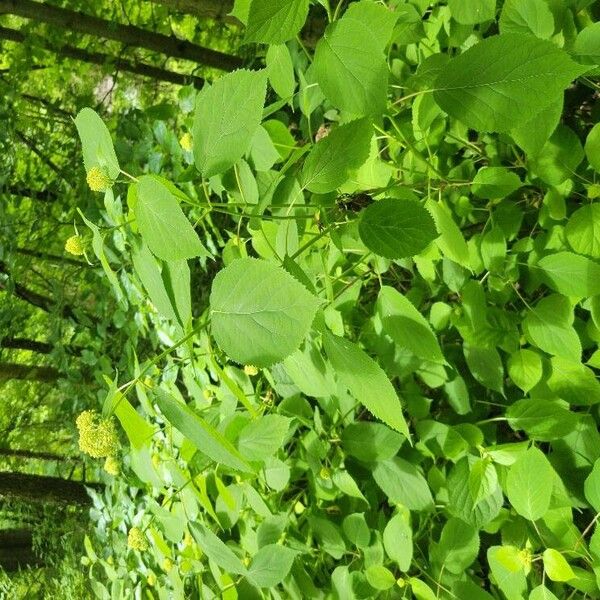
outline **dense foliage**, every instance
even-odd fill
[[[244,25],[245,67],[211,77],[199,91],[188,85],[145,111],[122,103],[108,120],[85,107],[74,118],[84,166],[70,181],[87,200],[73,207],[76,227],[60,240],[81,265],[63,281],[63,290],[86,278],[90,296],[70,314],[70,330],[54,332],[61,346],[77,344],[85,369],[56,384],[85,390],[64,405],[93,476],[91,522],[82,524],[84,577],[97,598],[371,598],[543,600],[600,597],[600,436],[598,426],[600,349],[600,102],[600,6],[590,0],[490,0],[321,2],[311,7],[308,0],[236,0],[234,14]],[[305,22],[323,17],[329,22],[318,40],[304,38]]]

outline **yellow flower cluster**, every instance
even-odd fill
[[[137,527],[132,527],[128,533],[128,538],[127,542],[129,548],[142,552],[148,549],[149,545],[146,537],[141,529]]]
[[[80,256],[84,254],[84,247],[83,238],[79,235],[73,235],[66,240],[65,244],[65,248],[66,252],[76,256]]]
[[[244,373],[248,376],[254,376],[258,374],[258,369],[256,366],[252,365],[245,365],[244,368]]]
[[[182,148],[186,151],[192,151],[193,147],[193,143],[191,134],[187,131],[180,139],[179,141]]]
[[[117,476],[120,471],[120,465],[118,459],[114,456],[108,456],[106,459],[103,467],[106,473],[113,476]]]
[[[113,419],[102,419],[96,411],[88,410],[81,413],[76,420],[76,424],[79,431],[79,446],[82,451],[94,458],[100,458],[109,457],[115,455],[119,448],[119,443],[117,434]]]
[[[86,179],[89,187],[92,191],[98,192],[102,192],[111,187],[112,181],[104,171],[98,166],[94,166],[88,171]]]

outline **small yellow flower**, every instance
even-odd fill
[[[172,560],[168,558],[165,558],[162,562],[161,566],[164,572],[170,572],[174,565]]]
[[[128,536],[127,543],[129,548],[142,552],[147,550],[149,546],[147,539],[141,529],[137,527],[133,527],[128,531]]]
[[[76,424],[79,431],[79,444],[80,450],[94,458],[102,458],[115,455],[119,448],[119,444],[118,437],[113,419],[102,419],[97,412],[88,410],[80,414],[76,420]]]
[[[66,240],[65,245],[65,251],[71,254],[76,256],[80,256],[84,254],[85,246],[84,248],[83,238],[79,235],[73,235]]]
[[[93,166],[88,172],[86,178],[88,185],[91,190],[96,192],[100,192],[104,191],[112,186],[112,181],[104,171],[98,166]]]
[[[193,147],[193,143],[191,134],[187,131],[180,139],[179,141],[182,148],[186,151],[192,151]]]
[[[252,365],[245,365],[244,368],[244,373],[248,376],[254,376],[258,374],[258,369],[256,366]]]
[[[153,587],[156,585],[157,579],[156,575],[152,572],[148,574],[147,579],[147,583],[149,587]]]
[[[330,470],[326,467],[322,467],[320,471],[319,476],[322,479],[327,480],[331,478],[331,474]]]
[[[184,547],[188,547],[192,545],[194,540],[193,539],[191,535],[188,531],[186,531],[183,539],[183,543]]]
[[[113,476],[117,476],[120,471],[120,465],[118,459],[114,456],[108,456],[106,459],[103,467],[106,473]]]

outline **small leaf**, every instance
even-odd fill
[[[544,569],[548,578],[553,581],[562,582],[575,578],[575,574],[567,561],[559,551],[551,548],[549,548],[544,551],[542,556],[543,558]]]
[[[117,159],[109,130],[97,113],[90,108],[84,108],[78,114],[75,119],[75,123],[82,145],[84,165],[87,172],[96,167],[103,169],[112,180],[116,179],[120,173],[120,167]]]
[[[310,327],[318,306],[318,301],[303,285],[281,268],[266,261],[249,258],[235,260],[217,274],[213,282],[210,299],[212,326],[212,332],[220,348],[234,361],[259,367],[269,366],[283,359],[299,347]]]
[[[414,465],[403,459],[397,457],[384,461],[378,462],[372,472],[374,480],[388,498],[390,502],[405,505],[409,510],[422,511],[433,508],[433,499],[427,481],[418,469]]]
[[[385,460],[396,455],[405,439],[402,435],[385,425],[375,422],[358,421],[345,427],[341,436],[342,447],[346,453],[364,462],[373,462]]]
[[[572,249],[577,253],[586,255],[595,258],[600,258],[600,204],[588,204],[580,208],[573,213],[566,224],[565,233],[568,242]],[[600,147],[598,151],[600,154]]]
[[[492,495],[498,486],[498,478],[496,470],[492,462],[486,459],[478,459],[471,467],[469,478],[469,488],[474,504],[477,504]]]
[[[260,548],[254,557],[248,570],[247,577],[250,582],[257,587],[270,588],[279,585],[287,576],[291,568],[297,552],[278,544],[270,544]]]
[[[157,404],[166,419],[177,429],[200,451],[214,461],[239,471],[253,473],[253,469],[233,445],[220,432],[194,412],[190,407],[176,400],[160,388],[156,388],[155,391]]]
[[[545,585],[540,585],[531,590],[529,597],[529,600],[558,600],[557,596],[550,591]]]
[[[250,7],[245,38],[245,42],[256,42],[268,44],[280,44],[294,38],[303,26],[308,14],[309,0],[252,0]]]
[[[239,435],[238,442],[238,448],[242,456],[251,461],[261,461],[274,454],[281,448],[284,440],[289,428],[289,419],[280,415],[275,414],[271,414],[260,417],[248,423],[242,430]]]
[[[517,174],[504,167],[484,167],[478,171],[473,180],[472,187],[473,194],[481,198],[488,199],[498,199],[506,197],[521,187],[522,183]]]
[[[370,586],[377,590],[387,590],[394,586],[396,579],[391,571],[390,571],[385,567],[381,565],[372,565],[367,568],[365,573],[366,579]]]
[[[418,201],[410,200],[403,200],[388,198],[373,203],[361,212],[359,224],[359,235],[364,244],[373,252],[386,258],[395,259],[410,257],[420,253],[438,236],[433,219],[430,214]]]
[[[440,234],[436,241],[437,245],[445,256],[464,267],[471,270],[469,253],[469,249],[460,229],[454,220],[449,210],[440,202],[430,199],[425,203],[425,207],[433,217],[436,227]]]
[[[194,152],[195,164],[205,178],[227,171],[231,167],[249,150],[254,135],[261,121],[266,91],[266,71],[238,70],[219,78],[211,85],[206,85],[197,96],[193,130]]]
[[[411,437],[402,411],[402,406],[394,388],[385,373],[377,363],[355,344],[343,338],[326,333],[323,338],[323,344],[327,355],[341,383],[347,387],[351,394],[375,416],[394,429],[407,437]]]
[[[592,470],[584,482],[584,493],[587,500],[597,513],[600,513],[600,459],[597,459],[594,463]]]
[[[508,374],[514,383],[526,393],[539,382],[543,373],[542,360],[539,354],[531,350],[523,349],[512,354],[508,360]]]
[[[532,447],[520,456],[515,463],[511,466],[506,479],[506,491],[509,502],[518,513],[527,519],[534,521],[543,517],[548,511],[552,494],[554,475],[554,471],[547,458],[539,449]]]
[[[600,123],[597,123],[588,134],[586,140],[584,149],[588,162],[596,172],[600,173]]]
[[[386,552],[390,559],[396,562],[400,571],[405,572],[409,570],[412,561],[413,553],[413,548],[412,529],[410,525],[410,515],[409,510],[403,507],[399,507],[399,512],[393,516],[386,526],[383,533],[383,544]]]
[[[337,127],[315,145],[306,159],[302,172],[302,186],[312,192],[322,194],[335,190],[347,180],[349,170],[359,168],[368,158],[370,142],[373,130],[371,122],[367,119],[360,119]]]
[[[187,259],[197,256],[208,256],[207,252],[181,208],[177,199],[170,189],[155,176],[145,175],[140,178],[137,184],[137,202],[134,210],[140,234],[154,255],[166,261],[175,261]]]
[[[448,0],[448,4],[453,19],[459,23],[465,25],[472,25],[495,19],[496,0]]]
[[[232,573],[246,576],[247,570],[241,561],[231,549],[210,530],[204,525],[198,522],[193,521],[189,521],[188,526],[193,537],[207,557],[228,573]]]
[[[600,295],[600,265],[585,257],[569,252],[557,252],[541,259],[536,266],[543,271],[544,279],[552,289],[566,296],[572,296],[580,298]]]

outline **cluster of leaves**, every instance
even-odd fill
[[[86,543],[91,580],[99,598],[124,597],[144,588],[159,597],[290,598],[541,599],[599,597],[600,535],[594,528],[600,505],[600,437],[598,433],[600,310],[600,183],[600,125],[596,125],[600,28],[590,1],[486,0],[355,2],[334,11],[323,1],[331,22],[312,53],[295,40],[308,14],[309,0],[256,0],[236,3],[236,15],[247,24],[245,42],[266,47],[264,70],[237,70],[205,86],[192,104],[183,97],[180,132],[162,132],[169,161],[120,162],[107,127],[87,108],[76,117],[88,179],[106,187],[100,225],[83,216],[92,234],[92,248],[121,306],[150,306],[139,318],[140,331],[154,331],[162,351],[134,366],[132,380],[110,382],[103,415],[116,415],[128,439],[119,476],[95,501],[96,532]],[[127,550],[127,529],[140,527],[149,543]]]

